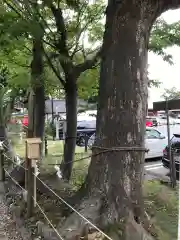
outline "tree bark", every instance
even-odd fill
[[[136,222],[140,223],[143,208],[142,191],[142,183],[144,156],[144,151],[131,151],[131,147],[139,147],[144,148],[145,121],[148,92],[148,81],[146,73],[147,63],[148,44],[150,32],[153,23],[157,16],[157,13],[152,11],[150,7],[147,3],[139,5],[134,1],[129,1],[132,3],[114,3],[110,2],[107,11],[106,30],[104,36],[103,56],[102,61],[100,77],[99,109],[97,125],[97,140],[95,144],[97,146],[93,151],[93,155],[108,149],[110,151],[92,158],[86,182],[89,196],[97,195],[101,196],[102,206],[101,210],[102,215],[100,221],[102,226],[107,226],[122,221],[120,239],[129,239],[128,234],[127,225],[129,222],[129,218],[133,217]],[[129,150],[123,151],[112,151],[109,149],[128,146]]]
[[[73,76],[69,76],[66,80],[65,92],[66,96],[65,98],[66,100],[66,129],[67,129],[65,142],[64,151],[64,159],[62,164],[61,167],[63,179],[67,180],[68,181],[70,180],[73,164],[74,157],[75,153],[76,142],[77,122],[77,87],[76,82]]]
[[[43,86],[36,88],[35,93],[35,106],[36,104],[35,111],[35,127],[34,132],[35,130],[35,136],[41,138],[43,140],[44,133],[45,119],[45,97],[44,84],[41,85]]]

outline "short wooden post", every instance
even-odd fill
[[[35,167],[34,162],[35,160],[28,159],[28,180],[27,203],[27,216],[28,218],[32,217],[34,208],[36,205],[36,184]]]
[[[81,239],[88,240],[88,236],[89,232],[88,224],[86,224],[83,229],[80,239],[83,238]]]
[[[88,150],[88,136],[85,132],[85,152],[89,151]]]
[[[44,140],[45,142],[45,156],[49,155],[48,154],[48,148],[47,141],[47,137],[46,135]]]
[[[25,143],[25,188],[27,191],[28,186],[27,188],[28,184],[28,162],[27,147],[27,140]]]
[[[4,182],[5,181],[5,177],[4,162],[4,154],[2,146],[0,149],[0,181]]]
[[[171,153],[171,160],[170,165],[171,179],[171,183],[173,188],[176,187],[176,169],[174,156],[174,152],[172,150]]]
[[[27,160],[27,168],[28,172],[27,177],[27,216],[28,218],[32,217],[34,208],[36,205],[36,171],[35,173],[36,165],[36,160],[39,159],[40,159],[40,144],[42,143],[41,139],[37,138],[30,138],[26,140]]]

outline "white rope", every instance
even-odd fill
[[[55,232],[59,238],[60,240],[64,240],[64,238],[62,238],[62,237],[57,230],[53,225],[50,220],[49,220],[47,216],[43,210],[37,202],[36,203],[36,204],[43,215],[46,219],[49,224]],[[18,182],[13,178],[11,176],[5,169],[4,170],[9,177],[11,178],[13,182],[17,185],[24,191],[27,191],[21,186],[20,186]],[[33,200],[35,200],[33,196],[32,195]]]
[[[46,184],[38,177],[36,176],[37,179],[49,190],[59,199],[72,210],[83,219],[88,223],[95,229],[102,234],[109,240],[114,240],[111,238],[96,226],[85,217],[74,208],[69,204],[55,192]]]
[[[3,154],[7,160],[9,160],[15,165],[24,169],[25,170],[29,170],[27,169],[23,166],[21,165],[21,161],[20,163],[18,162],[13,161],[13,160],[4,153]]]
[[[2,143],[3,147],[4,147],[9,150],[8,146],[4,144],[4,140]]]

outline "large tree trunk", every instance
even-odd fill
[[[67,128],[64,150],[64,158],[63,162],[61,166],[63,179],[69,181],[70,179],[73,165],[73,161],[75,153],[76,141],[77,121],[77,87],[75,81],[74,82],[72,75],[71,78],[66,80],[67,83],[65,87],[66,101],[66,130]]]
[[[138,234],[137,239],[131,228],[136,224],[140,223],[143,208],[142,193],[142,181],[144,157],[144,146],[145,122],[148,91],[148,82],[146,73],[147,63],[148,44],[151,27],[159,12],[157,4],[151,5],[149,1],[109,1],[109,5],[107,9],[107,17],[106,22],[100,78],[100,86],[99,105],[97,121],[97,139],[94,150],[85,185],[87,201],[84,200],[80,206],[80,212],[89,219],[103,228],[108,229],[112,239],[118,239],[129,240],[134,238],[139,240],[142,236]],[[81,218],[73,213],[66,222],[61,232],[64,233],[65,239],[71,239],[72,235],[76,235],[82,228]],[[65,229],[77,229],[69,234]],[[120,151],[118,147],[125,147],[126,151]],[[133,146],[138,150],[132,151]]]

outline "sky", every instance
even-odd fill
[[[152,53],[149,53],[148,57],[149,69],[148,68],[150,80],[151,79],[156,79],[163,83],[158,87],[160,88],[154,88],[150,89],[149,94],[149,102],[148,104],[151,109],[153,102],[163,100],[161,97],[162,93],[163,93],[165,88],[170,88],[175,87],[180,90],[180,47],[174,46],[172,47],[167,49],[167,52],[173,56],[173,59],[174,65],[170,65],[162,60],[162,58]],[[180,9],[176,10],[170,10],[161,15],[168,23],[172,23],[178,21],[180,21]]]

